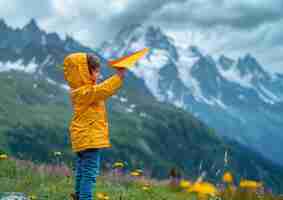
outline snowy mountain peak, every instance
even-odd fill
[[[42,39],[42,37],[45,33],[42,31],[40,29],[37,24],[37,22],[33,19],[31,19],[28,24],[26,24],[23,28],[21,32],[23,34],[21,35],[26,44],[30,43],[31,42],[36,43],[40,43]]]
[[[217,94],[218,86],[220,79],[219,80],[220,75],[215,62],[211,56],[203,56],[194,64],[191,70],[191,73],[194,78],[198,81],[203,91],[207,91],[205,93],[209,95],[213,94],[215,95]]]
[[[137,24],[133,24],[127,26],[120,31],[119,31],[117,36],[112,40],[114,41],[104,42],[99,49],[99,52],[106,58],[117,58],[142,49],[146,47],[150,49],[150,54],[152,53],[151,49],[163,50],[169,53],[169,57],[176,60],[178,59],[178,54],[176,49],[170,38],[163,33],[159,27],[152,26],[148,26]]]
[[[52,41],[57,42],[61,40],[58,34],[56,33],[48,33],[47,36],[47,38],[51,40]]]
[[[7,29],[8,27],[9,26],[5,23],[4,19],[0,18],[0,28],[1,32],[3,29]]]
[[[235,62],[233,59],[229,58],[224,55],[221,55],[218,60],[219,65],[225,70],[229,70]]]
[[[66,37],[65,42],[76,42],[74,38],[71,36],[67,34]]]
[[[35,19],[31,19],[23,28],[24,31],[37,32],[41,32],[41,31],[38,25],[37,24],[37,23]]]
[[[46,40],[48,44],[54,46],[52,45],[56,46],[60,46],[62,43],[62,41],[57,33],[49,33],[47,34],[46,35]]]
[[[176,60],[178,59],[178,55],[177,50],[175,46],[172,42],[171,38],[164,34],[160,28],[161,27],[148,26],[146,30],[146,32],[145,37],[147,46],[148,46],[151,48],[155,48],[162,49],[168,51],[172,58]]]
[[[240,57],[238,61],[237,68],[239,69],[241,76],[246,76],[244,75],[252,74],[257,75],[255,74],[265,77],[267,77],[267,71],[266,73],[254,57],[250,54],[246,54],[243,58]]]
[[[79,43],[72,38],[71,36],[67,35],[65,41],[64,40],[65,45],[64,45],[66,50],[70,49],[74,46],[79,46]]]
[[[200,50],[197,46],[191,45],[192,46],[188,46],[187,51],[187,56],[192,57],[203,57],[203,55]]]
[[[166,37],[162,31],[161,31],[160,27],[152,26],[153,25],[149,26],[148,25],[146,32],[147,39],[150,41],[158,41],[167,40],[167,35]]]

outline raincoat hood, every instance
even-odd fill
[[[64,77],[65,79],[68,83],[71,88],[72,89],[76,89],[84,85],[91,84],[92,84],[92,82],[90,74],[88,69],[87,54],[88,53],[73,53],[64,58]]]

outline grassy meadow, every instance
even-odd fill
[[[240,200],[278,200],[283,198],[278,195],[274,195],[271,191],[264,190],[264,183],[260,183],[252,180],[242,180],[237,186],[233,182],[233,175],[227,171],[223,176],[222,183],[211,183],[207,182],[200,177],[194,181],[178,177],[173,175],[164,180],[156,180],[144,175],[142,168],[129,170],[126,174],[123,170],[125,166],[122,161],[117,161],[112,165],[110,170],[102,171],[100,176],[97,179],[96,187],[93,188],[93,192],[96,199],[105,200],[182,200],[204,199]],[[60,162],[60,156],[62,156],[60,152],[54,152],[54,158],[58,161],[56,165],[42,164],[36,164],[31,161],[25,160],[20,160],[9,156],[5,154],[0,154],[0,192],[20,192],[25,194],[30,199],[38,199],[42,200],[46,199],[55,200],[71,199],[70,195],[74,190],[74,170],[73,166],[67,166],[64,162]]]

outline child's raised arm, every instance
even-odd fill
[[[75,104],[90,104],[97,101],[105,100],[109,97],[116,93],[118,89],[122,86],[123,81],[123,77],[121,77],[118,73],[105,80],[101,83],[94,85],[90,85],[92,84],[82,86],[72,91],[71,90],[71,94],[72,102]]]

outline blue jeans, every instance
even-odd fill
[[[76,154],[76,160],[75,181],[75,191],[80,200],[93,200],[92,189],[95,189],[96,181],[96,177],[99,175],[100,171],[101,150],[99,149],[86,149],[88,150],[81,151]]]

